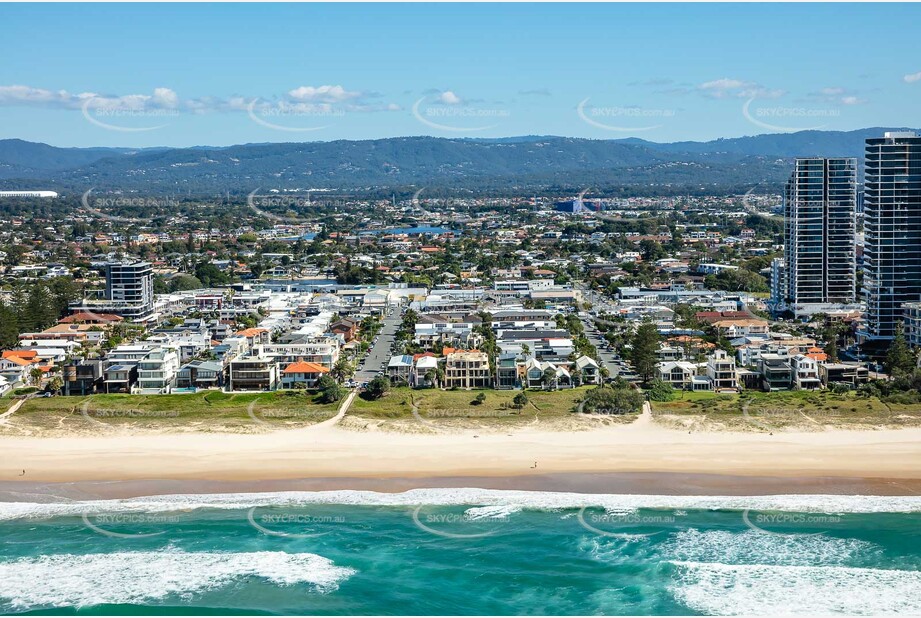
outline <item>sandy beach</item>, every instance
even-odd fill
[[[883,429],[875,431],[834,430],[819,432],[692,432],[662,427],[644,415],[634,423],[573,432],[515,428],[507,433],[467,431],[429,434],[353,431],[329,422],[306,428],[251,434],[164,434],[55,437],[0,437],[3,460],[0,482],[57,483],[116,481],[198,481],[230,482],[256,490],[273,481],[324,479],[324,488],[336,486],[336,479],[410,479],[398,487],[414,484],[411,479],[426,479],[427,484],[437,484],[438,478],[518,478],[522,487],[528,478],[581,474],[658,474],[781,479],[772,488],[796,487],[799,479],[822,479],[818,485],[835,480],[903,485],[904,493],[913,493],[921,476],[921,429]]]

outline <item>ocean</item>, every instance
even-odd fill
[[[419,489],[396,494],[354,491],[179,495],[113,500],[48,502],[28,495],[0,504],[3,539],[0,561],[0,611],[7,614],[156,615],[176,614],[374,614],[445,615],[468,614],[720,614],[921,614],[921,497],[809,495],[737,497],[613,495],[469,489]]]

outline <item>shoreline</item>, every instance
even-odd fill
[[[310,427],[259,434],[176,434],[54,438],[0,438],[4,464],[0,472],[0,488],[49,486],[101,491],[108,483],[142,493],[185,493],[198,487],[213,487],[220,491],[281,491],[297,489],[369,489],[395,492],[418,487],[472,487],[596,493],[675,493],[714,492],[741,495],[771,493],[842,493],[921,494],[921,429],[768,433],[752,432],[688,432],[666,428],[641,420],[632,424],[575,432],[512,430],[508,433],[413,434],[352,431],[335,426]]]
[[[459,476],[432,477],[267,479],[256,482],[236,481],[151,479],[136,481],[121,480],[38,483],[22,481],[0,481],[0,503],[9,502],[61,501],[110,500],[170,495],[183,495],[341,491],[371,491],[383,493],[400,493],[415,489],[453,489],[466,488],[608,495],[723,496],[819,495],[888,496],[921,496],[921,480],[848,477],[777,477],[651,472],[647,473],[573,473],[538,475],[530,477],[481,477]]]

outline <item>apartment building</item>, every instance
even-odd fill
[[[106,285],[103,298],[87,299],[70,307],[74,313],[94,313],[111,314],[138,322],[146,322],[154,317],[153,273],[151,264],[146,262],[111,262],[104,265]]]
[[[782,301],[791,306],[837,303],[853,303],[855,299],[856,252],[856,212],[857,160],[853,158],[798,158],[784,191],[784,290]]]
[[[446,356],[445,375],[445,388],[486,388],[492,386],[492,379],[488,356],[485,352],[474,350],[458,350],[450,353]]]
[[[887,341],[894,336],[897,322],[903,318],[903,303],[921,301],[921,137],[913,132],[886,132],[882,138],[870,138],[866,142],[864,205],[864,218],[863,291],[867,304],[867,315],[861,335],[865,339]]]

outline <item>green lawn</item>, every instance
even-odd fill
[[[573,409],[581,399],[588,387],[550,391],[525,391],[530,402],[519,411],[514,405],[512,400],[521,391],[484,389],[470,390],[413,389],[403,387],[392,389],[384,398],[368,401],[360,396],[356,397],[348,413],[351,416],[379,419],[411,419],[413,402],[417,405],[420,417],[433,422],[455,419],[509,419],[513,420],[572,416]],[[474,405],[474,399],[481,393],[485,395],[485,402]]]
[[[231,394],[215,391],[205,391],[193,394],[149,395],[104,394],[85,397],[68,397],[34,398],[25,402],[12,418],[16,424],[30,425],[37,428],[95,426],[100,422],[112,425],[135,425],[170,428],[193,425],[208,429],[210,425],[223,428],[268,423],[282,427],[290,425],[309,425],[335,416],[339,404],[322,404],[317,402],[315,394],[302,391],[282,391],[267,393]]]
[[[826,391],[790,391],[773,393],[747,392],[740,395],[719,395],[707,392],[677,393],[673,401],[652,403],[654,415],[689,418],[697,417],[739,428],[745,427],[768,430],[798,427],[820,429],[827,427],[859,428],[916,426],[921,424],[921,406],[888,404],[876,398],[857,397],[856,393],[836,394]]]
[[[412,390],[407,387],[392,388],[385,397],[375,400],[367,400],[360,395],[355,397],[348,411],[348,415],[379,419],[391,419],[408,418],[412,416],[411,412]]]
[[[519,411],[513,404],[514,397],[522,391],[516,390],[450,390],[422,389],[414,392],[420,415],[430,420],[457,418],[523,418],[571,416],[574,408],[590,386],[574,389],[563,389],[555,391],[524,391],[530,402]],[[472,402],[481,393],[486,395],[485,401],[477,405]]]

